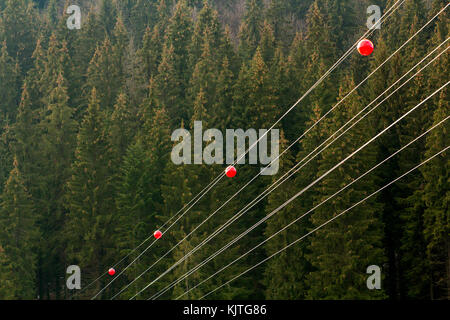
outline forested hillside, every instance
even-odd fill
[[[246,186],[260,171],[261,164],[238,164],[236,177],[219,180],[168,232],[163,226],[221,173],[228,164],[173,164],[171,132],[181,127],[193,131],[194,121],[201,121],[205,129],[268,129],[367,31],[368,5],[379,4],[383,13],[397,1],[323,0],[38,0],[0,0],[0,299],[89,299],[108,285],[96,298],[130,299],[148,284],[152,284],[135,298],[146,299],[153,296],[258,222],[302,189],[308,190],[200,269],[173,286],[158,298],[174,299],[190,290],[182,299],[199,299],[382,187],[449,145],[449,92],[446,86],[357,154],[311,187],[306,187],[448,82],[449,68],[448,39],[450,23],[448,9],[436,17],[395,55],[389,57],[447,4],[445,0],[406,0],[369,36],[376,49],[370,57],[361,56],[355,48],[349,56],[274,127],[280,130],[280,153],[293,144],[280,158],[280,169],[276,175],[262,175]],[[303,240],[208,296],[214,299],[449,299],[450,291],[449,157],[446,151]],[[360,121],[236,221],[186,259],[181,259],[296,164],[370,104],[378,106]],[[228,268],[204,282],[211,275],[317,205],[318,208]],[[66,288],[66,267],[77,264],[81,269],[82,291]],[[369,290],[366,284],[370,264],[381,267],[382,289]],[[81,29],[67,28],[67,6],[78,5],[81,9]],[[357,178],[432,127],[433,129],[358,181]],[[392,86],[399,89],[383,101],[385,90],[408,72],[403,81]],[[153,232],[161,227],[164,237],[153,243]],[[382,63],[380,68],[347,97],[348,93]],[[348,184],[353,184],[329,201],[323,201]],[[180,264],[162,277],[158,277],[180,259]],[[114,265],[116,279],[106,273]],[[440,45],[421,65],[414,66]],[[151,240],[135,250],[147,237]],[[341,100],[341,104],[327,114]]]

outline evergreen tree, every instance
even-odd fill
[[[129,16],[129,21],[125,21],[126,25],[132,28],[131,30],[134,35],[136,40],[139,41],[141,40],[146,31],[146,28],[150,28],[154,26],[156,21],[157,11],[156,9],[157,1],[140,0],[136,0],[134,6],[131,8]],[[123,17],[127,17],[128,15],[122,14]]]
[[[103,273],[115,257],[114,232],[117,223],[114,207],[114,189],[112,182],[114,177],[111,158],[111,147],[108,141],[104,120],[104,114],[100,109],[100,102],[95,87],[92,91],[89,106],[80,128],[77,138],[77,147],[75,153],[75,160],[72,166],[72,176],[69,182],[66,201],[69,211],[66,232],[69,241],[67,250],[69,261],[79,265],[84,271],[84,279],[94,279]],[[106,284],[98,282],[90,290],[97,290]],[[93,291],[86,290],[85,294],[93,293]],[[104,295],[108,294],[107,290]]]
[[[366,268],[371,265],[381,265],[385,262],[381,244],[382,237],[381,204],[373,198],[359,205],[358,209],[343,216],[311,235],[310,253],[308,259],[314,269],[308,276],[309,289],[307,298],[318,299],[354,299],[358,298],[371,299],[384,298],[381,290],[367,290],[366,283]],[[375,164],[376,148],[372,145],[363,150],[360,154],[348,160],[345,165],[332,172],[322,181],[317,189],[318,193],[315,197],[317,203],[322,201],[369,169]],[[369,175],[336,197],[322,205],[312,213],[311,221],[315,227],[330,219],[375,190],[375,179],[373,175]],[[321,154],[322,158],[319,162],[317,176],[321,176],[335,163],[341,160],[359,146],[360,141],[356,142],[356,148],[350,136],[345,135]],[[359,98],[354,94],[347,102],[345,107],[336,111],[323,128],[323,135],[327,137],[343,124],[359,109]],[[351,131],[365,142],[370,136],[370,120],[368,125],[357,124]],[[354,87],[353,81],[347,78],[341,88],[340,98],[350,88]]]
[[[100,101],[100,105],[103,110],[113,109],[112,108],[117,95],[122,85],[123,80],[122,65],[120,64],[121,56],[114,53],[113,51],[113,47],[109,38],[108,37],[103,41],[102,45],[97,48],[88,68],[88,73],[85,90],[90,93],[93,87],[98,90],[98,97]]]
[[[52,90],[49,97],[45,117],[40,124],[42,135],[42,141],[40,145],[43,157],[40,179],[43,183],[40,192],[40,214],[38,222],[43,238],[40,250],[40,263],[39,267],[40,281],[45,287],[50,283],[52,288],[47,288],[47,292],[41,292],[40,295],[50,297],[54,292],[56,299],[60,298],[62,284],[60,275],[65,273],[65,258],[64,247],[58,239],[62,238],[66,215],[64,194],[66,185],[71,175],[70,167],[74,157],[77,124],[73,118],[74,111],[68,104],[67,86],[61,72],[57,81],[57,87]]]
[[[6,45],[4,41],[0,53],[0,82],[2,85],[0,88],[0,124],[1,126],[5,125],[7,121],[15,119],[18,103],[18,99],[20,96],[20,71],[17,63],[9,56]]]
[[[239,47],[239,52],[241,57],[243,61],[248,61],[252,58],[259,43],[260,42],[263,11],[263,1],[259,0],[246,0],[246,11],[240,28],[239,35],[240,40]]]
[[[424,224],[424,235],[426,242],[426,255],[430,268],[430,299],[448,299],[450,294],[450,265],[449,267],[450,241],[449,237],[450,231],[450,222],[448,212],[449,189],[448,186],[449,165],[445,153],[429,164],[422,167],[421,171],[425,181],[424,189],[421,193],[425,207],[423,220]],[[426,156],[429,157],[433,155],[448,146],[448,134],[449,126],[446,121],[441,127],[435,130],[427,137],[426,146]],[[434,114],[434,124],[436,124],[445,118],[447,109],[448,95],[447,91],[442,91],[440,97],[437,108]]]
[[[166,45],[163,50],[162,61],[158,68],[158,74],[155,79],[157,85],[158,101],[167,111],[171,120],[171,126],[175,126],[182,119],[186,119],[188,112],[184,106],[184,95],[183,80],[177,72],[175,68],[175,55],[173,46],[168,47]]]
[[[289,1],[277,0],[272,0],[267,10],[266,14],[268,21],[272,27],[276,39],[283,47],[287,47],[292,41],[295,34],[293,33],[294,27],[292,21],[293,9]]]
[[[39,181],[37,178],[39,172],[37,168],[39,161],[39,153],[38,146],[40,138],[39,128],[37,126],[39,115],[37,110],[32,109],[32,104],[28,90],[28,86],[25,82],[18,110],[17,120],[12,127],[10,132],[12,136],[10,147],[11,153],[14,154],[17,159],[20,171],[25,185],[30,193],[33,194],[38,187]]]
[[[38,240],[38,234],[35,223],[35,214],[33,208],[33,203],[22,179],[17,160],[14,160],[14,168],[11,172],[1,197],[0,214],[0,221],[3,228],[0,238],[0,248],[2,248],[0,254],[4,259],[0,260],[2,265],[2,269],[7,268],[6,273],[0,277],[0,297],[4,298],[23,299],[34,299],[36,296],[36,260],[35,247]]]
[[[306,290],[304,278],[309,270],[308,262],[305,256],[305,243],[296,245],[269,260],[265,268],[264,282],[266,286],[266,299],[304,299]],[[295,240],[307,232],[307,216],[272,240],[268,241],[265,245],[267,256],[271,255]],[[303,214],[302,210],[294,210],[294,205],[290,204],[267,221],[267,225],[265,231],[265,236],[269,237],[290,223],[299,216]],[[268,214],[285,202],[293,195],[292,191],[296,184],[294,179],[290,178],[277,188],[269,195],[266,210]],[[280,178],[294,165],[292,156],[290,151],[287,151],[280,160],[280,170],[278,174],[273,177],[273,183]],[[285,149],[286,147],[286,140],[279,141]],[[303,210],[303,206],[299,207]]]
[[[134,115],[130,108],[127,95],[124,93],[120,93],[118,96],[117,101],[115,105],[113,113],[111,115],[109,130],[110,134],[110,143],[114,152],[117,165],[121,163],[122,157],[126,152],[131,141],[133,140],[136,129],[136,123]]]
[[[99,12],[97,18],[100,26],[106,37],[112,38],[113,32],[113,28],[114,28],[118,13],[116,7],[115,0],[101,0],[100,5]]]
[[[245,121],[245,126],[256,128],[269,128],[276,120],[278,114],[277,101],[273,80],[270,76],[268,68],[262,56],[261,50],[259,48],[249,66],[243,66],[236,85],[235,103],[233,107],[234,118],[240,120],[235,120],[234,124],[238,126],[244,126],[242,122]]]
[[[36,36],[35,32],[38,20],[34,11],[32,1],[28,0],[8,0],[0,17],[0,42],[6,42],[8,53],[13,58],[17,57],[22,73],[25,75],[32,65],[31,61],[31,57],[34,49]]]
[[[190,10],[187,6],[186,1],[179,1],[176,5],[172,16],[166,28],[166,39],[163,50],[162,58],[158,70],[158,75],[156,78],[160,95],[159,100],[161,104],[168,112],[173,125],[180,123],[180,119],[188,120],[188,109],[185,98],[187,90],[190,73],[188,65],[188,50],[192,35],[192,20],[190,16]]]
[[[156,75],[158,71],[158,67],[161,60],[162,48],[162,39],[160,35],[159,25],[156,25],[153,30],[147,27],[144,34],[142,48],[138,50],[138,55],[142,61],[143,65],[144,74],[145,78],[149,79],[151,77]]]
[[[208,45],[211,48],[220,48],[223,44],[223,31],[220,24],[217,11],[216,11],[205,1],[204,5],[200,12],[193,32],[190,50],[190,66],[195,66],[202,53],[204,47]],[[218,60],[224,52],[214,50],[210,53]]]
[[[139,139],[135,144],[130,145],[125,156],[121,167],[120,174],[116,187],[117,193],[116,203],[117,207],[118,222],[116,232],[116,246],[118,249],[118,255],[123,256],[130,254],[131,249],[135,248],[150,236],[156,224],[157,211],[155,211],[155,206],[153,196],[155,192],[153,187],[154,178],[152,174],[156,172],[152,166],[152,161],[142,143]],[[143,272],[147,268],[150,263],[153,263],[157,253],[164,254],[159,250],[151,249],[152,255],[146,254],[141,257],[142,258],[130,267],[126,274],[128,276],[127,283],[129,283]],[[128,291],[124,292],[121,298],[129,298],[142,288],[145,282],[142,279],[133,286]],[[138,254],[143,251],[138,251],[129,257],[130,262],[136,259]],[[149,282],[149,276],[155,277],[158,275],[152,272],[143,278]],[[117,287],[119,288],[124,287],[125,283]],[[150,243],[145,244],[147,247]]]

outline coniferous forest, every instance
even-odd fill
[[[434,16],[449,3],[443,0],[172,0],[0,0],[0,300],[28,299],[147,299],[153,297],[160,299],[211,299],[407,299],[448,300],[450,295],[449,151],[440,152],[449,146],[449,56],[447,51],[450,22],[448,9]],[[279,171],[273,175],[259,175],[262,163],[238,162],[234,178],[223,177],[205,193],[204,189],[227,169],[229,162],[178,164],[170,159],[176,142],[171,133],[182,127],[193,135],[196,120],[202,122],[203,130],[216,128],[225,135],[226,129],[279,129]],[[393,6],[399,6],[368,37],[375,46],[371,56],[359,55],[356,45],[331,73],[326,73],[368,29],[368,6],[379,5],[382,15]],[[81,289],[67,288],[68,266],[80,266]],[[67,26],[72,4],[81,8],[81,26],[74,29]],[[382,278],[376,288],[369,288],[369,266],[375,266]],[[270,192],[265,192],[299,162],[302,167]],[[244,212],[225,229],[211,236],[239,212]],[[353,155],[358,148],[387,128],[378,138]],[[340,136],[349,120],[355,124]],[[163,232],[161,239],[152,237],[157,229]],[[302,240],[273,255],[302,236]],[[283,205],[303,189],[298,198]],[[115,276],[107,274],[110,267],[115,269]],[[261,193],[265,196],[249,207]],[[335,220],[316,230],[334,216]],[[213,142],[204,140],[203,149]],[[298,221],[277,232],[299,217]],[[302,101],[289,110],[304,95]]]

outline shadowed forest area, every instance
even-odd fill
[[[220,207],[260,172],[261,164],[238,164],[236,178],[224,178],[200,199],[163,237],[137,259],[150,242],[133,251],[228,167],[224,164],[175,165],[171,160],[172,132],[178,128],[192,130],[194,121],[202,121],[204,128],[231,129],[269,129],[367,30],[367,6],[377,4],[384,12],[397,1],[325,0],[69,0],[0,0],[0,299],[90,299],[113,279],[106,272],[124,257],[116,272],[138,259],[97,297],[108,300],[140,276],[115,299],[129,299],[173,265],[369,104],[449,36],[449,10],[444,11],[347,98],[347,94],[446,5],[447,1],[407,0],[369,36],[376,49],[368,58],[355,51],[275,126],[280,130],[280,154],[342,99],[346,100],[282,155],[277,175],[260,176],[224,206]],[[449,299],[450,291],[449,151],[445,152],[305,239],[207,297],[214,299]],[[192,288],[182,299],[198,299],[344,210],[449,145],[449,122],[439,123],[449,115],[449,99],[447,86],[368,146],[224,252],[159,297],[173,300]],[[136,297],[143,300],[153,296],[299,192],[448,81],[450,56],[446,51],[352,128],[231,225]],[[244,258],[197,287],[199,283],[318,204],[437,123],[437,127],[330,200]],[[72,264],[81,267],[82,292],[66,288],[66,268]],[[380,290],[368,290],[366,269],[373,264],[381,268],[382,281]],[[67,26],[69,4],[81,7],[81,29],[70,30]],[[448,42],[427,59],[422,66],[448,47]],[[164,258],[159,258],[195,230]],[[149,271],[139,276],[159,259]]]

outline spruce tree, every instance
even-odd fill
[[[6,2],[5,9],[1,12],[0,21],[0,42],[6,41],[8,52],[11,57],[17,57],[23,75],[32,67],[31,59],[36,39],[37,22],[38,20],[35,12],[33,8],[33,4],[31,0],[8,0]]]
[[[73,118],[74,111],[68,104],[67,85],[61,72],[57,81],[57,86],[50,93],[44,119],[39,125],[42,135],[42,140],[40,144],[40,149],[43,154],[41,166],[40,180],[43,182],[39,193],[41,202],[38,206],[40,213],[38,222],[44,240],[40,249],[40,263],[39,268],[40,280],[44,285],[51,284],[52,288],[47,288],[47,293],[41,292],[41,296],[49,296],[54,294],[57,299],[61,297],[60,292],[62,285],[60,275],[65,273],[65,258],[64,247],[59,240],[63,235],[63,229],[66,219],[65,198],[65,187],[71,175],[70,167],[74,158],[77,124]]]
[[[266,288],[265,299],[304,299],[306,290],[304,278],[309,270],[308,262],[305,256],[305,241],[301,244],[296,245],[269,260],[265,266],[264,277],[264,281]],[[290,227],[279,235],[267,242],[265,246],[267,257],[281,249],[307,232],[307,227],[308,218],[306,217]],[[269,237],[290,223],[304,212],[296,205],[290,204],[268,220],[265,230],[265,236]],[[268,214],[290,198],[296,185],[294,178],[290,178],[271,193],[268,198],[268,202],[265,209]],[[273,183],[282,177],[294,164],[294,159],[289,149],[280,160],[280,169],[278,174],[273,177]],[[279,142],[285,150],[287,141],[283,140]]]
[[[356,209],[341,217],[311,235],[310,252],[308,259],[314,269],[308,276],[309,287],[307,297],[313,299],[378,299],[384,297],[382,290],[368,290],[366,286],[366,268],[371,265],[382,266],[385,260],[381,242],[383,226],[381,219],[382,205],[373,198],[361,204]],[[315,199],[316,205],[352,181],[375,165],[376,158],[376,146],[371,145],[350,159],[342,166],[336,169],[320,182]],[[348,189],[319,207],[311,214],[311,221],[315,227],[330,219],[366,196],[375,190],[375,178],[372,174],[354,184]],[[358,147],[361,143],[371,137],[371,131],[367,129],[371,127],[370,118],[352,128],[353,135],[345,135],[324,151],[320,160],[317,175],[320,176]],[[358,95],[354,94],[345,102],[345,107],[334,112],[332,117],[327,121],[322,134],[327,137],[343,124],[360,108]],[[351,78],[346,78],[341,88],[340,99],[354,84]],[[359,137],[357,143],[353,137]]]
[[[153,76],[156,76],[158,71],[158,67],[161,60],[162,48],[161,44],[163,39],[160,35],[159,25],[157,25],[152,29],[149,28],[151,27],[147,27],[144,34],[142,48],[138,50],[138,55],[142,61],[143,65],[144,76],[148,79]]]
[[[14,120],[16,115],[20,94],[20,71],[17,63],[9,56],[5,40],[1,46],[0,55],[0,82],[2,85],[0,88],[0,126],[4,126],[9,120]]]
[[[263,128],[268,128],[274,123],[279,112],[277,105],[277,99],[273,81],[270,77],[269,70],[262,56],[261,50],[258,48],[253,59],[248,67],[244,65],[236,83],[235,103],[233,107],[234,118],[235,118],[234,124],[242,127],[245,120],[245,126],[262,129]]]
[[[260,35],[263,19],[263,1],[259,0],[246,0],[246,10],[239,32],[240,43],[239,44],[239,52],[241,57],[244,62],[250,60],[253,56],[258,45],[260,41],[261,33]]]
[[[121,60],[121,56],[117,52],[113,52],[113,46],[110,39],[106,37],[101,46],[97,47],[94,55],[89,65],[87,73],[86,89],[85,87],[86,92],[90,92],[95,87],[98,91],[98,97],[100,101],[100,105],[103,110],[112,109],[118,93],[122,85],[123,80],[122,65],[120,64]]]
[[[66,227],[66,232],[68,243],[67,253],[70,262],[80,265],[83,271],[85,281],[92,280],[104,273],[106,269],[115,257],[114,232],[116,228],[116,219],[114,201],[114,188],[112,184],[114,176],[114,171],[110,145],[108,141],[104,120],[104,113],[100,109],[100,101],[97,95],[97,91],[94,87],[91,93],[90,103],[83,120],[77,138],[77,145],[75,153],[75,160],[72,165],[72,176],[67,186],[67,196],[66,201],[69,212]],[[85,291],[86,295],[92,292],[106,284],[101,280],[90,290]],[[108,295],[108,291],[103,294]]]
[[[111,116],[109,128],[110,143],[114,153],[116,163],[119,165],[130,143],[133,139],[136,131],[135,117],[129,104],[128,98],[125,93],[120,93],[118,97]]]
[[[21,299],[27,300],[36,298],[36,270],[37,258],[35,249],[38,241],[38,232],[35,224],[36,218],[33,208],[33,203],[22,178],[17,160],[15,158],[14,167],[7,181],[1,198],[0,211],[0,222],[3,227],[0,236],[0,246],[1,250],[0,254],[5,260],[1,259],[2,269],[6,267],[7,274],[0,277],[0,297],[4,298]],[[14,270],[11,274],[7,270]],[[9,274],[10,278],[4,277]]]
[[[430,299],[448,299],[450,294],[450,268],[449,264],[450,244],[450,223],[448,211],[448,201],[450,197],[448,188],[449,163],[445,152],[421,169],[425,182],[424,188],[421,193],[425,209],[423,219],[424,227],[423,231],[426,242],[426,256],[430,266]],[[441,150],[448,146],[448,138],[449,124],[446,122],[436,129],[427,137],[425,156],[430,157]],[[442,91],[439,98],[438,107],[434,113],[433,119],[435,125],[445,118],[447,109],[448,95],[447,91]]]

